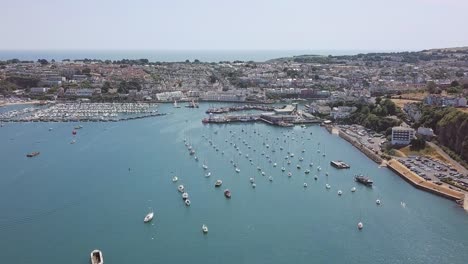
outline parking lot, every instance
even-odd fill
[[[362,126],[358,125],[339,125],[340,129],[350,136],[354,138],[371,150],[375,152],[376,150],[381,155],[381,145],[387,141],[384,135],[372,132],[371,130],[367,129]]]
[[[433,181],[438,184],[442,184],[440,180],[451,180],[457,183],[466,188],[468,188],[468,175],[464,175],[460,173],[454,168],[438,160],[430,158],[421,157],[417,157],[413,156],[413,157],[402,158],[398,158],[399,161],[409,169],[425,179],[429,181]]]

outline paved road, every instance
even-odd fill
[[[435,144],[431,142],[425,142],[430,146],[436,150],[440,155],[450,162],[452,166],[458,170],[458,172],[459,172],[465,175],[468,175],[468,170],[457,162],[457,161],[454,160],[438,146]]]

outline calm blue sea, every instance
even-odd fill
[[[250,263],[455,263],[465,263],[468,258],[468,214],[453,202],[415,189],[386,168],[380,168],[348,143],[318,126],[287,128],[272,127],[262,124],[203,125],[201,121],[209,104],[202,104],[200,109],[174,108],[169,104],[159,106],[167,116],[116,123],[82,123],[83,127],[75,136],[76,144],[70,144],[74,123],[7,123],[0,130],[0,263],[84,263],[89,263],[89,253],[96,248],[103,250],[105,263],[223,263],[227,264]],[[354,173],[367,173],[375,182],[374,189],[356,184],[353,180]],[[349,170],[337,170],[329,166],[329,160],[343,159],[353,167]],[[185,206],[177,189],[178,184],[184,184],[192,202],[190,207]],[[195,148],[199,161],[190,156],[184,144],[185,137]],[[150,207],[155,210],[155,218],[149,225],[142,222]],[[201,165],[205,161],[213,175],[207,179]],[[30,159],[25,156],[30,151],[40,151],[41,155]],[[228,200],[222,195],[225,188],[231,189],[232,199]],[[287,150],[295,154],[290,165],[286,163]],[[290,179],[279,169],[284,165],[293,175]],[[255,177],[257,186],[254,190],[249,183],[249,177]],[[201,230],[202,223],[208,225],[209,233],[204,235]],[[222,188],[213,188],[217,179],[223,179]],[[239,164],[240,173],[235,172],[230,160]],[[304,173],[310,162],[314,163],[309,176]],[[220,150],[216,151],[206,139],[211,139]],[[263,176],[255,169],[258,165],[267,173]],[[175,184],[171,180],[175,173],[181,179]],[[365,224],[361,232],[356,226],[360,220]],[[241,156],[229,142],[233,142],[240,148]],[[277,164],[277,168],[268,162],[267,155]],[[376,199],[382,199],[382,206],[375,205]],[[354,186],[358,188],[354,194],[349,191]],[[343,190],[343,196],[336,195],[339,189]],[[332,186],[330,190],[325,189],[326,182]],[[249,164],[247,153],[255,165]],[[316,169],[319,165],[323,168],[319,173]],[[312,179],[317,173],[318,181]]]
[[[374,52],[369,50],[138,50],[134,51],[130,50],[121,51],[97,50],[18,50],[0,50],[0,60],[6,60],[16,58],[22,60],[32,60],[45,59],[49,60],[54,59],[58,61],[65,59],[98,59],[105,60],[138,59],[145,58],[153,62],[159,61],[162,62],[180,62],[188,59],[191,61],[197,59],[203,62],[208,62],[231,61],[238,60],[263,62],[271,59],[308,54],[323,55],[351,55],[361,53]]]

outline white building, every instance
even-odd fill
[[[42,94],[46,93],[49,89],[50,88],[44,87],[32,87],[34,88],[30,88],[30,93],[33,94]]]
[[[183,97],[183,93],[180,91],[176,91],[172,92],[168,92],[158,93],[156,95],[157,100],[162,101],[169,101],[178,100],[182,98]]]
[[[330,113],[330,116],[334,119],[338,119],[347,118],[352,113],[356,111],[357,109],[357,108],[353,106],[353,107],[344,106],[340,106],[338,107],[334,107]]]
[[[400,127],[393,127],[392,130],[392,134],[391,141],[392,145],[408,145],[415,135],[415,130],[411,128],[398,126]]]
[[[434,136],[434,133],[432,128],[423,127],[419,127],[417,130],[417,134],[425,136],[430,136],[428,137]]]

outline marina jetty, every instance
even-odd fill
[[[350,167],[349,165],[342,161],[331,161],[330,164],[334,167],[338,169],[349,169]]]
[[[15,110],[0,114],[0,122],[78,122],[113,122],[137,119],[159,116],[166,115],[158,112],[156,104],[146,103],[61,103],[46,107],[28,108],[17,111]]]
[[[270,112],[274,111],[274,107],[262,105],[242,105],[238,106],[232,106],[216,108],[210,108],[205,112],[208,114],[219,114],[231,112],[239,111],[256,110]]]
[[[415,187],[422,190],[450,199],[456,201],[460,204],[463,204],[465,199],[465,193],[455,190],[443,185],[438,185],[430,181],[426,181],[426,180],[410,170],[398,161],[394,159],[390,159],[392,160],[388,161],[387,167],[393,171],[398,175]]]

